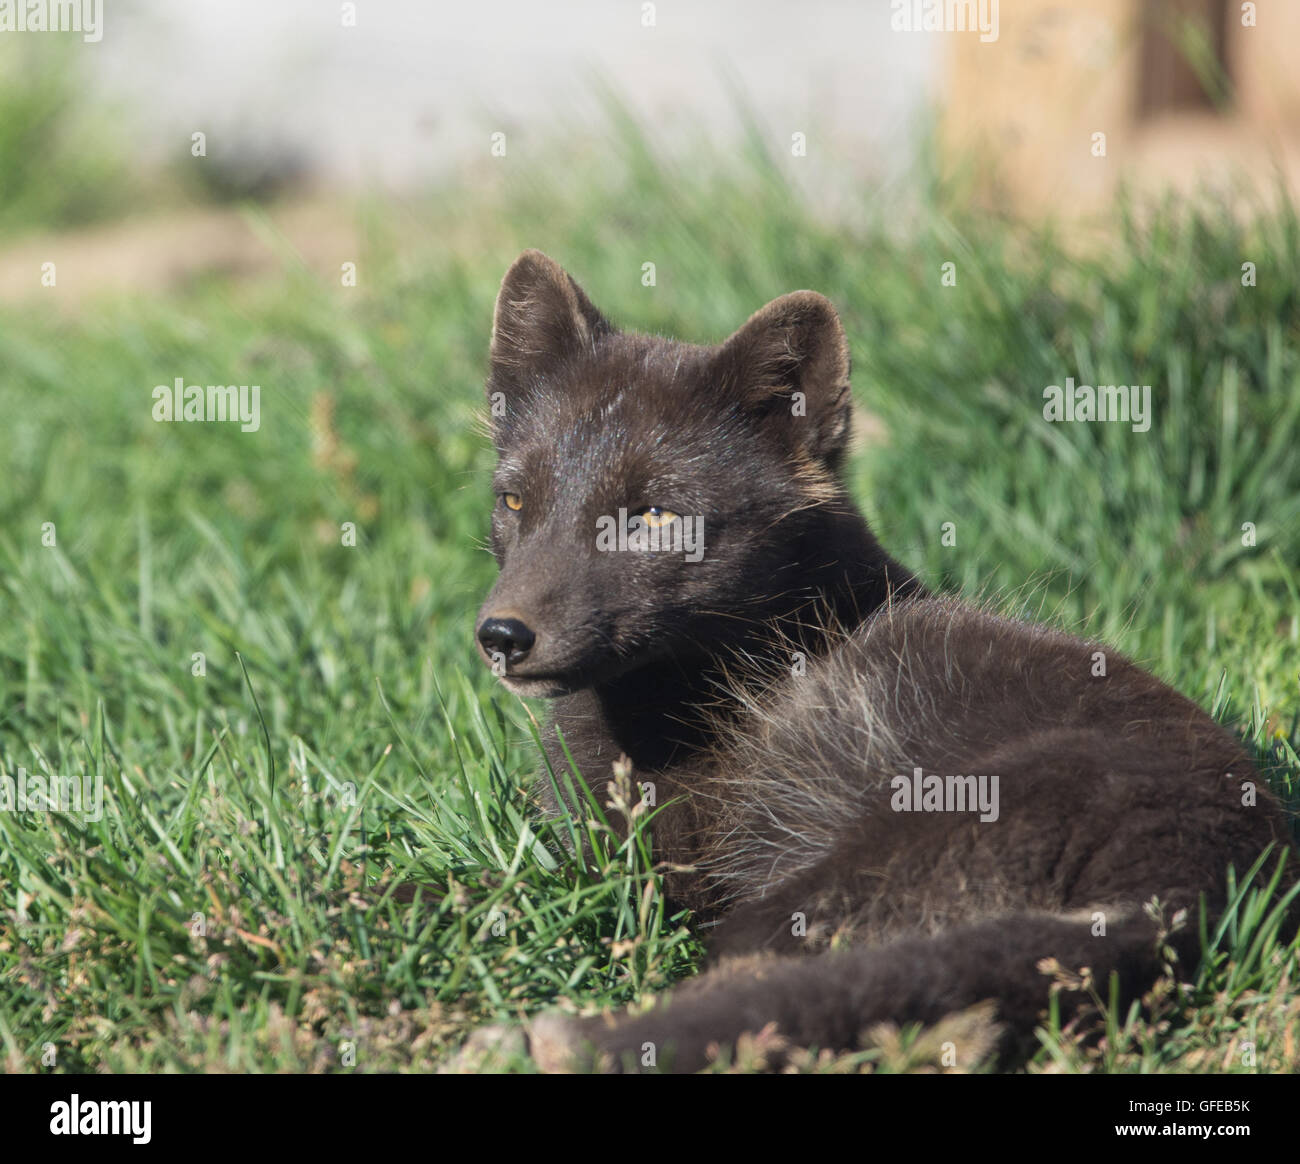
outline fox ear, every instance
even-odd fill
[[[835,462],[847,444],[851,409],[849,350],[844,330],[833,305],[823,296],[813,291],[796,291],[778,298],[758,311],[721,346],[714,362],[722,390],[739,397],[745,406],[762,412],[788,428],[789,438],[794,445],[827,461]]]
[[[588,349],[595,338],[614,330],[567,272],[541,251],[527,249],[515,260],[504,277],[495,306],[490,353],[489,395],[498,390],[509,394],[579,352]]]

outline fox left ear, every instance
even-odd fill
[[[833,305],[823,296],[813,291],[796,291],[778,298],[761,308],[720,347],[714,365],[723,391],[739,396],[747,407],[763,411],[776,424],[788,425],[788,439],[797,447],[834,465],[848,442],[851,409],[849,350],[844,330]]]
[[[505,274],[496,302],[490,351],[489,395],[498,390],[508,395],[527,388],[533,381],[573,356],[590,348],[595,339],[615,331],[569,274],[557,263],[538,250],[524,250]]]

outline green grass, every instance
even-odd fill
[[[0,239],[47,227],[76,226],[112,217],[138,202],[148,185],[139,181],[121,148],[120,113],[87,100],[75,69],[79,45],[54,39],[10,35],[0,40]]]
[[[0,812],[0,1043],[9,1070],[429,1070],[479,1024],[559,1005],[598,1007],[639,999],[692,971],[700,946],[660,899],[646,820],[620,843],[592,808],[593,825],[541,824],[524,792],[537,763],[531,720],[474,659],[471,621],[494,570],[482,546],[488,523],[490,450],[475,425],[493,300],[501,273],[522,246],[540,246],[566,265],[616,321],[697,341],[719,340],[764,301],[798,286],[823,290],[842,310],[853,349],[857,401],[885,430],[852,462],[852,484],[886,546],[930,580],[1113,642],[1242,732],[1280,793],[1295,802],[1300,708],[1300,229],[1291,210],[1265,211],[1241,225],[1213,205],[1119,213],[1107,243],[1082,256],[1017,227],[957,212],[943,189],[906,217],[863,198],[859,224],[840,226],[809,211],[792,178],[797,160],[767,155],[753,138],[741,156],[662,157],[625,123],[604,154],[507,166],[419,205],[367,207],[359,288],[318,281],[289,256],[280,277],[252,286],[218,280],[167,296],[109,301],[74,319],[31,305],[0,320],[0,413],[9,421],[0,491],[0,769],[103,778],[103,820]],[[1191,994],[1162,993],[1152,1022],[1116,1015],[1101,1047],[1051,1032],[1035,1070],[1295,1070],[1297,955],[1268,923],[1265,869],[1250,884],[1202,973],[1179,967]],[[1153,428],[1043,424],[1042,389],[1069,376],[1091,383],[1152,383]],[[153,422],[151,390],[182,375],[188,383],[257,382],[262,388],[262,429]],[[925,1036],[910,1032],[847,1065],[904,1070],[926,1060]],[[592,828],[598,858],[588,870],[556,857],[564,828]],[[430,900],[399,902],[394,888],[412,880],[430,887]],[[1246,260],[1258,264],[1258,287],[1240,286]],[[657,287],[642,286],[642,263],[656,263]],[[957,263],[957,286],[940,285],[946,261]]]

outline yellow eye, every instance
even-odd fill
[[[649,528],[661,528],[669,525],[678,518],[677,514],[658,506],[649,506],[639,514]]]
[[[521,497],[517,494],[511,493],[502,493],[501,499],[505,506],[512,511],[519,511],[522,507],[523,502]]]

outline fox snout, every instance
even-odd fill
[[[481,609],[474,633],[482,658],[512,693],[539,698],[555,698],[589,684],[616,663],[609,648],[612,628],[584,603],[574,610],[558,605],[544,593],[521,604],[494,592]]]
[[[490,660],[502,657],[509,665],[517,665],[525,659],[536,640],[536,635],[523,621],[515,617],[491,615],[485,618],[478,627],[477,639]]]
[[[508,689],[517,694],[543,698],[553,698],[570,691],[573,685],[565,675],[573,664],[564,651],[556,652],[557,637],[553,632],[536,630],[511,607],[498,607],[489,601],[481,615],[475,634],[483,659]]]

